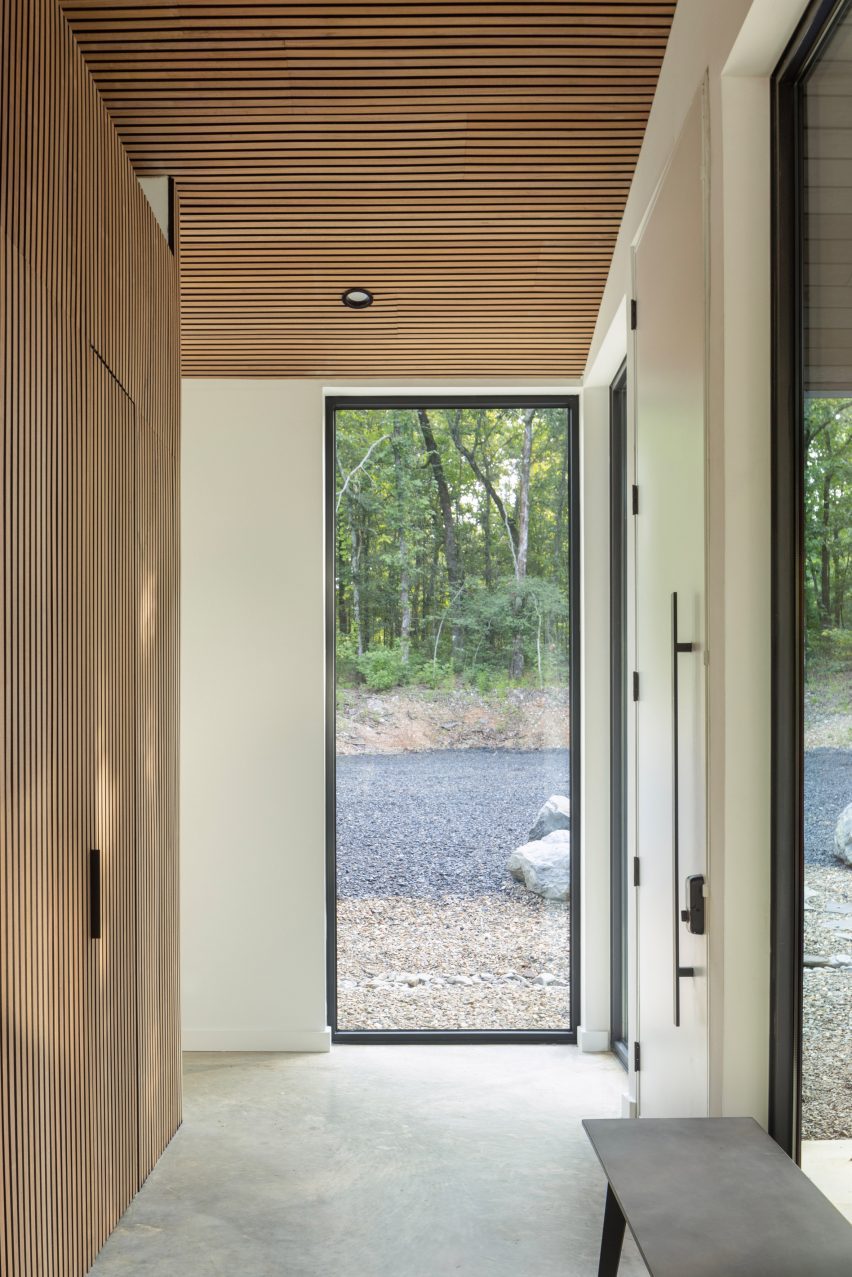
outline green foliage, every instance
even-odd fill
[[[398,643],[394,643],[386,647],[380,646],[370,648],[357,659],[357,667],[366,684],[371,690],[382,691],[401,685],[405,680],[406,669],[402,659],[402,654]]]
[[[480,694],[486,695],[493,690],[493,675],[491,671],[487,669],[480,668],[475,671],[475,686]]]
[[[358,669],[358,657],[356,640],[350,635],[342,634],[338,632],[336,638],[336,670],[338,683],[344,685],[352,685],[356,680]]]
[[[421,665],[416,681],[421,685],[436,690],[445,689],[450,690],[454,688],[456,683],[456,678],[452,662],[426,662]]]
[[[821,631],[818,636],[816,644],[825,656],[846,662],[852,655],[852,629],[844,629],[836,628]]]
[[[416,409],[345,409],[337,413],[337,592],[338,678],[348,683],[362,679],[375,691],[409,683],[438,688],[453,685],[457,678],[481,689],[512,685],[512,681],[562,683],[567,679],[570,634],[568,604],[570,542],[568,413],[563,409],[473,408],[427,410],[425,429]],[[525,551],[519,555],[523,507],[529,510]]]
[[[825,634],[848,632],[852,625],[849,596],[852,585],[852,399],[813,397],[806,401],[804,426],[805,466],[805,603],[809,646],[836,645],[838,638],[823,640]]]
[[[805,474],[804,479],[804,581],[806,630],[805,675],[806,733],[814,733],[811,743],[836,745],[845,748],[852,746],[847,717],[852,709],[852,470],[852,398],[807,398],[804,421]]]

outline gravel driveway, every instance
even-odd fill
[[[524,842],[541,805],[553,793],[568,793],[569,757],[568,750],[520,751],[465,749],[390,755],[347,756],[337,758],[337,838],[338,896],[342,899],[401,896],[412,898],[474,897],[515,890],[504,865],[510,852]]]
[[[852,802],[852,750],[829,748],[818,748],[805,751],[805,863],[835,866],[839,864],[834,854],[834,834],[838,816],[845,806]]]
[[[506,889],[505,860],[509,852],[524,841],[539,807],[552,792],[568,793],[569,755],[567,750],[518,751],[462,749],[401,754],[338,757],[338,881],[340,898],[394,895],[433,897],[444,895],[475,896]],[[832,849],[837,815],[852,799],[852,750],[819,747],[805,752],[805,822],[806,862],[813,864],[837,865]]]

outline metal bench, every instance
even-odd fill
[[[627,1224],[652,1277],[852,1277],[852,1226],[752,1118],[694,1119],[587,1120],[582,1123],[608,1179],[598,1277],[616,1277]]]

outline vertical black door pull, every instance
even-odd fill
[[[678,654],[695,651],[695,643],[678,641],[678,592],[673,592],[671,598],[672,670],[672,707],[673,759],[672,763],[673,825],[673,1004],[675,1028],[680,1026],[680,978],[694,976],[694,968],[680,966],[680,929],[681,916],[679,902],[680,885],[679,856],[679,722]]]
[[[99,849],[91,849],[89,855],[90,937],[99,940],[101,936],[101,893],[100,854]]]

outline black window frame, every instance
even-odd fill
[[[325,527],[326,805],[326,968],[327,1014],[333,1043],[362,1044],[473,1044],[548,1043],[576,1044],[580,1017],[581,781],[580,754],[581,711],[580,678],[581,611],[580,606],[580,420],[578,394],[552,395],[532,393],[525,395],[514,394],[474,395],[395,395],[391,394],[333,395],[325,396]],[[335,417],[338,409],[408,409],[418,407],[431,408],[564,407],[568,413],[570,458],[569,490],[570,508],[570,677],[571,891],[569,904],[570,984],[569,992],[570,1028],[566,1030],[417,1030],[375,1031],[338,1029],[337,999],[336,750],[335,589],[336,567],[336,526]]]
[[[610,1040],[612,1050],[624,1067],[628,1069],[628,1026],[624,1012],[623,964],[626,935],[626,902],[624,888],[628,870],[628,851],[626,831],[627,730],[627,612],[626,608],[628,501],[627,366],[625,359],[610,388],[610,781],[611,921],[610,925],[611,981]]]
[[[798,1162],[801,1154],[804,880],[804,522],[803,390],[804,382],[803,213],[804,178],[803,87],[809,73],[837,23],[849,7],[849,0],[812,0],[773,74],[771,85],[772,167],[772,582],[771,897],[771,959],[769,1071],[769,1133]]]

